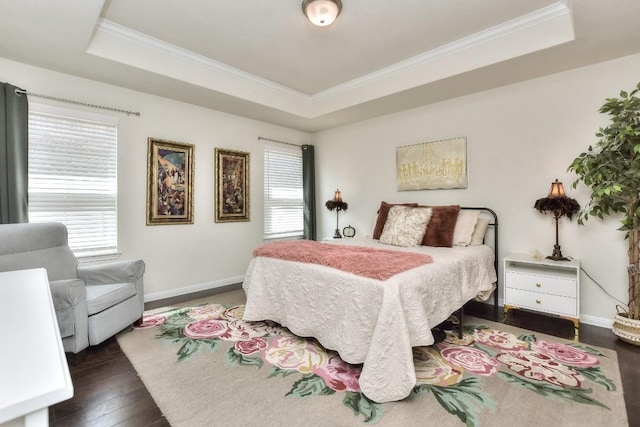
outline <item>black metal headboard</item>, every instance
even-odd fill
[[[496,273],[496,287],[494,291],[494,307],[497,308],[498,306],[499,287],[500,277],[498,267],[499,263],[498,256],[498,218],[496,212],[489,208],[485,207],[467,207],[465,206],[460,209],[467,210],[477,210],[485,212],[491,215],[493,219],[489,224],[489,227],[493,227],[493,245],[489,244],[489,246],[492,246],[494,250],[494,265]]]

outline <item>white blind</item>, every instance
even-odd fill
[[[69,245],[77,256],[89,256],[116,253],[117,246],[117,121],[110,117],[94,115],[67,109],[54,109],[41,106],[30,109],[29,115],[29,222],[62,222],[68,227]]]
[[[269,142],[265,143],[264,156],[264,236],[265,240],[273,239],[299,237],[303,237],[303,209],[302,148],[283,144]]]

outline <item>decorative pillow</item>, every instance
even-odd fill
[[[475,246],[482,245],[484,242],[484,237],[490,222],[490,220],[486,218],[478,218],[475,228],[472,235],[470,245]]]
[[[423,207],[422,208],[401,206],[392,206],[389,211],[387,219],[380,237],[379,242],[382,243],[396,246],[409,247],[420,246],[424,235],[432,215],[432,209]]]
[[[460,211],[460,205],[450,205],[448,206],[435,206],[431,207],[433,211],[432,216],[426,231],[422,244],[427,246],[444,247],[452,247],[453,243],[453,235],[457,218]]]
[[[374,227],[372,239],[379,239],[382,232],[388,216],[389,211],[391,207],[396,206],[396,204],[390,204],[382,201],[380,207],[378,211],[378,216]],[[406,204],[397,204],[400,206],[405,206],[416,207],[419,205],[416,203],[408,203]]]
[[[461,209],[458,215],[454,229],[453,240],[453,245],[460,246],[467,246],[471,243],[471,239],[478,219],[479,211],[475,210],[463,210]]]

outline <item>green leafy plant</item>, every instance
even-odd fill
[[[630,319],[640,320],[640,251],[639,247],[640,229],[640,99],[637,95],[640,90],[640,82],[630,94],[621,90],[619,98],[608,98],[598,112],[609,114],[610,122],[606,127],[600,128],[596,135],[599,139],[595,147],[589,146],[588,151],[580,154],[567,169],[576,173],[579,177],[573,184],[574,189],[581,181],[591,189],[590,202],[580,213],[578,219],[579,224],[583,224],[591,215],[602,219],[614,213],[622,214],[621,226],[619,230],[624,231],[629,243],[628,258],[628,315]]]

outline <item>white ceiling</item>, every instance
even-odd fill
[[[301,130],[316,131],[594,63],[640,52],[640,0],[401,0],[343,0],[343,11],[330,27],[313,27],[301,12],[301,0],[105,0],[22,0],[0,2],[0,56],[10,59]]]

